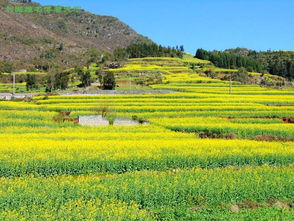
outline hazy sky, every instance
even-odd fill
[[[294,50],[294,0],[35,0],[42,4],[49,4],[71,6],[79,6],[88,11],[98,14],[115,16],[132,27],[138,32],[150,38],[159,44],[167,46],[184,45],[187,52],[194,53],[197,48],[211,49],[223,49],[237,47],[245,47],[257,50]]]

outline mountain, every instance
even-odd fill
[[[1,0],[0,19],[0,59],[8,60],[12,61],[29,62],[49,52],[53,49],[61,46],[63,51],[62,59],[67,60],[65,63],[71,62],[71,56],[78,55],[90,49],[96,49],[100,51],[106,51],[111,52],[115,49],[128,46],[134,43],[148,43],[152,41],[138,33],[115,17],[97,15],[81,10],[75,10],[70,12],[54,13],[24,13],[6,12],[7,7],[39,7],[39,3],[31,3],[9,2],[6,0]],[[59,55],[55,57],[59,59]]]

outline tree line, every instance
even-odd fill
[[[197,58],[211,61],[215,66],[223,68],[236,69],[243,67],[244,68],[248,71],[253,72],[253,71],[257,72],[261,72],[265,69],[261,63],[250,57],[224,51],[225,52],[219,51],[214,51],[210,52],[203,49],[198,49],[195,57]]]
[[[197,58],[211,61],[216,67],[235,69],[244,68],[248,71],[251,72],[268,73],[284,77],[290,80],[294,80],[294,52],[286,51],[273,51],[259,52],[251,50],[244,48],[238,48],[234,49],[230,49],[223,51],[209,51],[202,49],[198,49],[195,56]]]
[[[163,46],[152,43],[150,44],[144,43],[142,44],[133,44],[125,48],[121,48],[117,49],[113,52],[114,57],[116,60],[120,60],[130,58],[134,58],[153,57],[177,57],[182,58],[184,53],[184,46],[168,47],[163,47]]]
[[[270,74],[277,75],[281,76],[290,80],[294,80],[294,52],[281,51],[277,51],[271,52],[273,51],[269,51],[267,52],[262,52],[257,54],[256,59],[260,62],[264,64],[266,68],[266,71],[270,73]]]

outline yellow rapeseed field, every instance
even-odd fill
[[[188,65],[194,64],[199,69],[201,65],[211,65],[210,63],[188,57],[183,59],[171,58],[155,58],[131,59],[124,67],[112,70],[117,73],[151,71],[160,72],[164,77],[163,82],[151,88],[175,90],[171,93],[132,95],[113,95],[37,96],[27,101],[0,101],[0,220],[294,220],[294,215],[294,125],[283,121],[294,117],[294,89],[278,89],[262,88],[256,85],[243,85],[233,81],[233,93],[229,95],[229,82],[206,77],[201,73],[192,72]],[[105,110],[115,117],[124,117],[146,123],[133,126],[81,126],[70,121],[56,120],[64,112],[69,112],[69,118],[87,115],[99,115]]]

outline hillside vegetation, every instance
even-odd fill
[[[230,49],[223,51],[214,51],[210,52],[202,49],[198,49],[195,56],[196,58],[208,60],[217,66],[223,68],[244,68],[248,71],[255,72],[269,73],[273,75],[281,76],[290,80],[294,80],[294,52],[288,51],[277,51],[257,52],[253,50],[246,49],[240,48]]]

